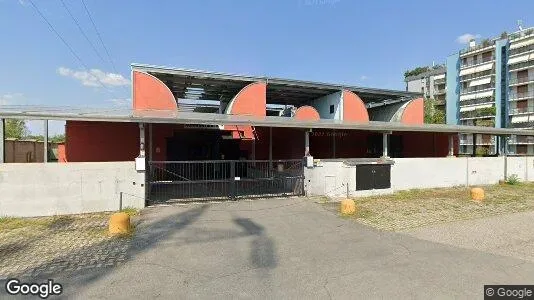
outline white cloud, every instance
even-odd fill
[[[131,98],[117,98],[115,99],[109,99],[108,101],[112,103],[113,105],[121,107],[131,107],[132,103]]]
[[[23,6],[28,6],[28,2],[27,4],[26,0],[18,0],[19,4]]]
[[[58,73],[63,76],[70,77],[78,80],[85,86],[97,87],[106,86],[125,86],[130,84],[129,80],[125,78],[120,74],[111,73],[107,73],[101,70],[97,69],[92,69],[88,71],[76,71],[68,68],[62,67],[58,67]]]
[[[365,75],[361,75],[363,76],[360,76],[360,80],[365,80],[369,78]]]
[[[461,44],[465,44],[469,43],[469,41],[473,39],[477,39],[481,37],[481,35],[480,34],[476,34],[466,33],[457,37],[456,42]]]
[[[21,100],[23,100],[23,94],[21,93],[7,93],[9,94],[0,95],[0,105],[11,105],[20,104]]]

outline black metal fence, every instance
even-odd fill
[[[232,160],[192,161],[159,161],[149,162],[147,172],[148,204],[177,201],[221,200],[243,198],[266,197],[272,197],[290,195],[304,195],[304,185],[303,160]]]

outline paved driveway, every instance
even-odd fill
[[[298,199],[278,199],[216,204],[158,207],[145,210],[130,249],[128,261],[120,266],[75,274],[54,276],[65,288],[65,296],[80,298],[110,298],[119,299],[134,298],[207,298],[216,299],[227,298],[344,299],[367,298],[449,298],[482,299],[484,284],[524,284],[534,282],[534,263],[523,260],[422,240],[403,234],[376,231],[352,221],[341,218],[308,200]]]

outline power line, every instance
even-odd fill
[[[81,0],[82,3],[87,14],[96,33],[101,44],[104,49],[111,64],[114,72],[118,74],[117,70],[114,63],[113,64],[113,59],[112,59],[107,47],[105,45],[98,29],[97,28],[95,23],[92,17],[90,12],[85,3],[84,0]]]
[[[104,64],[105,62],[105,61],[98,51],[94,45],[88,37],[83,29],[77,20],[73,15],[65,3],[64,0],[60,0],[63,6],[67,12],[78,28],[79,30],[86,40],[88,42],[95,53],[100,59]]]
[[[61,35],[53,26],[37,7],[32,0],[28,0],[40,16],[47,24],[49,28],[63,43],[69,50],[71,53],[78,61],[89,75],[94,77],[99,83],[99,84],[111,93],[115,97],[117,96],[103,84],[99,78],[90,72],[88,67],[87,66],[74,50]]]

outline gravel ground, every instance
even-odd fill
[[[534,228],[531,223],[534,218],[534,211],[495,216],[481,219],[468,220],[405,230],[403,232],[410,236],[425,240],[446,244],[462,248],[478,250],[494,254],[518,258],[534,262]]]
[[[483,186],[487,198],[481,203],[470,200],[469,189],[465,187],[401,191],[390,195],[356,198],[357,212],[353,218],[358,222],[383,230],[394,231],[400,231],[434,224],[447,223],[456,221],[480,218],[517,212],[534,211],[534,183],[526,183],[517,185],[499,185]],[[330,210],[337,210],[340,204],[336,203],[326,202],[325,207]]]
[[[107,235],[107,225],[109,214],[88,214],[86,215],[34,218],[0,218],[0,279],[12,277],[33,277],[52,273],[76,271],[99,267],[113,266],[125,260],[127,250],[129,246],[129,237],[115,238]]]

